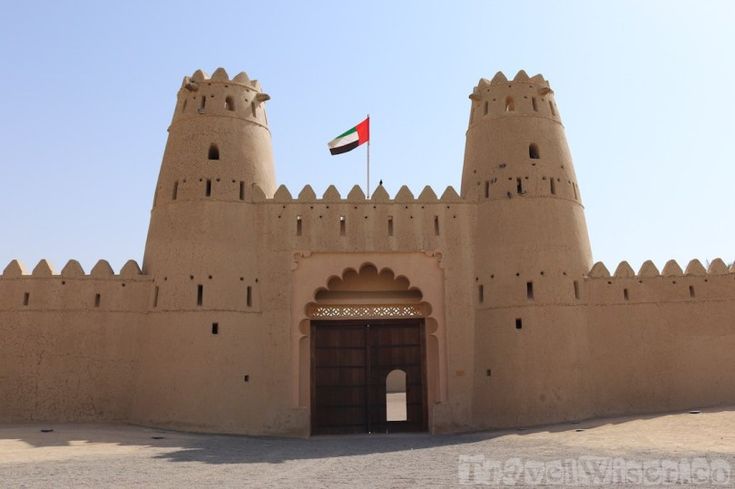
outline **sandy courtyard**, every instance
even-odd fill
[[[448,435],[370,435],[316,437],[309,439],[260,438],[182,433],[122,425],[0,425],[0,488],[117,487],[226,487],[363,488],[489,486],[536,486],[656,487],[673,483],[696,487],[735,487],[735,407],[692,413],[597,420],[529,430]]]

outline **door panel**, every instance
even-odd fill
[[[312,321],[311,342],[312,350],[312,434],[335,433],[415,431],[425,431],[427,424],[425,366],[425,346],[422,320],[383,320],[379,321]],[[402,369],[406,375],[407,421],[386,422],[386,377],[393,369]]]

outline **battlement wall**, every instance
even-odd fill
[[[143,275],[135,261],[129,260],[116,276],[107,260],[100,260],[87,275],[77,260],[70,260],[57,275],[46,260],[41,260],[29,275],[16,259],[6,266],[0,278],[0,311],[38,311],[42,312],[67,311],[143,312],[149,307],[151,278]]]
[[[663,303],[689,301],[735,301],[735,268],[727,266],[722,259],[716,258],[705,268],[699,260],[691,260],[684,271],[675,260],[668,260],[661,271],[649,260],[643,263],[637,274],[626,261],[621,262],[612,275],[604,264],[599,262],[594,265],[585,281],[583,294],[585,302],[592,305]]]
[[[41,260],[30,275],[26,273],[18,261],[13,260],[4,270],[0,280],[0,359],[0,390],[3,394],[3,401],[0,405],[0,422],[128,420],[134,384],[139,335],[151,297],[151,279],[141,273],[137,264],[130,260],[116,276],[107,261],[101,260],[87,275],[76,260],[71,260],[57,275],[46,260]]]

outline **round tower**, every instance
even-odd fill
[[[231,79],[221,67],[210,78],[200,70],[185,78],[179,92],[154,199],[143,264],[144,273],[152,277],[149,315],[140,330],[139,371],[132,418],[141,424],[182,426],[195,430],[259,433],[272,429],[274,396],[288,397],[287,388],[273,389],[274,378],[289,369],[273,369],[266,357],[277,355],[266,347],[275,343],[273,328],[264,328],[262,284],[270,284],[271,269],[262,265],[263,207],[254,203],[274,194],[274,170],[271,141],[263,103],[270,97],[261,91],[259,83],[242,73]]]
[[[482,78],[471,94],[471,111],[466,143],[461,195],[478,199],[478,265],[496,275],[506,269],[515,273],[523,269],[551,270],[552,268],[577,276],[588,271],[591,264],[591,252],[581,199],[570,152],[552,90],[541,74],[530,78],[521,70],[511,82],[500,72],[490,81]]]
[[[271,140],[264,103],[271,98],[262,91],[258,80],[250,80],[244,71],[231,79],[223,68],[218,68],[210,77],[199,69],[190,77],[186,75],[178,92],[176,105],[163,158],[155,194],[143,265],[144,273],[156,275],[166,258],[171,256],[183,244],[188,252],[199,246],[202,252],[213,250],[209,247],[235,244],[216,240],[218,231],[227,234],[233,222],[221,222],[222,210],[234,203],[251,202],[250,193],[256,183],[269,198],[275,191],[274,167]],[[222,229],[212,229],[214,234],[203,235],[201,225],[209,226],[218,221]],[[212,216],[202,223],[197,223],[195,217],[203,212]],[[174,266],[180,265],[181,256],[176,256]]]
[[[463,197],[477,202],[474,248],[476,296],[475,301],[476,360],[474,409],[478,425],[488,427],[531,425],[567,419],[584,411],[578,367],[585,348],[585,315],[583,306],[584,296],[584,277],[591,265],[591,251],[580,193],[558,109],[548,82],[540,74],[530,78],[521,70],[511,82],[500,72],[491,80],[481,79],[471,95],[471,114],[467,133],[461,192]]]

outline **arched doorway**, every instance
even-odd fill
[[[334,277],[315,294],[315,301],[308,306],[311,323],[311,425],[313,434],[336,433],[380,433],[404,431],[425,431],[428,425],[427,404],[426,339],[424,317],[428,307],[422,300],[422,292],[411,286],[405,277],[395,277],[390,269],[378,270],[374,265],[365,264],[359,270],[347,269],[341,277]],[[395,416],[390,402],[402,396],[402,416]],[[401,372],[403,376],[399,381],[391,381],[391,376],[396,372]]]

